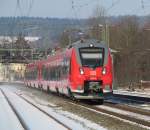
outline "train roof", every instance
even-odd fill
[[[103,41],[99,41],[94,39],[89,39],[87,40],[80,40],[76,42],[75,42],[68,46],[70,47],[67,48],[78,47],[76,48],[80,47],[78,48],[83,47],[87,47],[85,46],[89,47],[91,45],[98,46],[99,47],[108,48],[107,44]]]

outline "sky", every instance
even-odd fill
[[[149,15],[150,13],[150,0],[0,0],[0,17],[4,16],[27,16],[42,17],[46,17],[65,18],[87,18],[91,16],[92,16],[94,9],[98,6],[103,6],[107,11],[107,15],[117,16],[118,15]]]

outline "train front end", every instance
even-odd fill
[[[112,91],[112,81],[113,77],[112,72],[112,61],[109,49],[106,45],[106,44],[94,42],[92,41],[88,41],[84,43],[78,43],[73,49],[71,58],[70,73],[71,92],[72,92],[75,98],[82,99],[103,99],[103,94],[105,89],[106,90],[107,88],[107,92],[111,93]]]

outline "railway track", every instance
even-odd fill
[[[107,101],[103,104],[105,105],[99,105],[99,106],[97,105],[90,104],[86,102],[74,101],[67,98],[65,98],[63,97],[67,103],[69,103],[73,105],[79,106],[94,112],[105,114],[112,117],[117,118],[121,120],[124,120],[126,122],[132,123],[141,127],[145,128],[150,129],[150,111],[145,110],[134,107],[129,106],[126,104],[118,104],[111,102],[107,102]],[[122,114],[124,113],[131,113],[129,114]],[[149,118],[146,120],[144,120],[144,118]],[[139,117],[140,115],[142,118]],[[143,100],[142,104],[144,102]],[[138,117],[136,117],[137,114]],[[54,95],[56,96],[55,93]],[[100,107],[103,106],[105,107]],[[105,108],[110,108],[108,109]],[[113,110],[115,109],[116,111]],[[111,109],[112,107],[112,111]],[[133,113],[133,117],[132,115]],[[121,112],[118,112],[119,111]]]
[[[128,113],[135,115],[143,116],[148,118],[148,117],[150,114],[150,113],[141,111],[131,107],[127,107],[126,105],[118,105],[105,103],[104,105],[96,106],[98,105],[94,106],[92,106],[85,104],[87,105],[82,104],[83,107],[87,107],[88,109],[99,113],[100,112],[101,114],[101,112],[108,115],[109,116],[113,116],[111,117],[117,118],[121,120],[128,121],[126,122],[133,123],[139,125],[140,123],[141,127],[142,127],[150,129],[150,118],[149,120],[145,120],[142,118],[137,118],[134,116],[127,114]],[[147,114],[149,115],[146,115]]]
[[[27,125],[19,114],[18,112],[8,98],[2,89],[0,89],[0,90],[4,96],[9,105],[17,117],[21,125],[24,129],[25,130],[29,130],[28,126]]]
[[[115,92],[113,95],[114,98],[122,98],[123,100],[127,100],[139,103],[150,103],[150,97],[149,96],[145,96],[143,93],[143,95],[139,95],[132,93],[131,94],[129,93],[130,94],[123,92],[125,93],[119,93]]]
[[[126,122],[136,125],[139,127],[143,128],[150,129],[150,112],[145,110],[140,109],[133,107],[122,104],[118,104],[109,102],[105,102],[104,105],[100,105],[87,103],[85,102],[73,101],[67,98],[63,98],[67,104],[74,105],[78,107],[81,107],[88,110],[98,114],[103,114],[112,118],[115,118],[123,121]],[[20,94],[20,92],[15,92],[14,94],[19,98],[23,100],[30,105],[37,109],[45,115],[54,120],[55,120],[55,117],[52,116],[40,107],[39,107],[25,96],[24,94]],[[23,118],[23,120],[21,124],[22,124],[24,129],[27,130],[28,130],[28,123],[26,126],[26,123]],[[62,123],[58,120],[58,123],[56,118],[56,122],[64,127],[68,130],[71,130],[66,125]],[[7,96],[5,97],[9,99],[7,100],[10,100],[5,91],[2,92]],[[22,121],[22,118],[18,120]],[[13,102],[12,101],[8,101],[11,102]],[[17,111],[18,113],[18,110]],[[118,112],[119,111],[121,112]]]
[[[85,108],[86,109],[90,111],[91,111],[102,114],[109,116],[113,118],[118,118],[116,119],[122,120],[129,123],[134,124],[143,128],[150,129],[150,112],[145,110],[139,109],[138,108],[125,105],[121,104],[116,104],[108,102],[105,102],[104,105],[93,105],[93,102],[92,105],[86,102],[87,103],[83,102],[69,100],[65,98],[67,101],[69,103],[76,106]]]
[[[0,91],[4,97],[7,102],[19,121],[21,125],[24,130],[42,130],[40,129],[49,130],[57,129],[66,130],[71,130],[68,126],[64,124],[48,113],[43,110],[39,107],[34,104],[21,96],[19,94],[15,93],[4,92],[6,91],[0,88]],[[16,99],[18,100],[15,100]]]
[[[121,108],[125,108],[123,109],[127,108],[128,110],[129,106],[136,110],[136,111],[140,112],[142,112],[141,114],[146,112],[149,116],[150,110],[150,98],[148,97],[140,97],[140,96],[136,98],[135,96],[127,95],[123,96],[125,95],[118,96],[120,95],[114,96],[115,95],[111,96],[106,96],[105,99],[105,103],[111,104],[115,104],[115,106],[121,105],[118,107],[124,106]],[[140,110],[140,109],[144,109],[141,111]]]
[[[132,112],[136,113],[147,116],[150,116],[150,111],[137,108],[138,107],[133,107],[126,105],[120,104],[116,104],[109,102],[105,102],[105,106],[111,107],[123,110]]]
[[[101,114],[104,114],[113,118],[117,118],[117,119],[137,125],[143,128],[150,129],[150,112],[148,111],[147,111],[133,107],[121,104],[116,104],[108,102],[105,102],[104,105],[95,105],[84,102],[74,101],[67,98],[64,98],[64,99],[67,103],[68,105],[68,103],[72,105],[74,105],[78,107],[83,107],[88,110],[94,112]],[[20,97],[29,102],[30,102],[29,100],[20,95],[19,95]]]
[[[47,112],[43,110],[39,107],[33,103],[22,96],[16,93],[15,92],[16,95],[28,103],[36,108],[43,113],[57,122],[66,128],[68,129],[66,130],[71,130],[67,125],[58,120],[53,116],[51,115]]]
[[[138,124],[142,124],[140,125],[145,126],[150,129],[150,112],[141,110],[136,108],[124,105],[117,104],[119,105],[106,103],[102,106],[94,106],[95,110],[103,112],[107,114],[109,114],[113,116],[120,117],[118,118],[124,119],[131,122]]]

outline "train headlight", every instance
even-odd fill
[[[94,47],[94,45],[92,44],[89,45],[90,47]]]
[[[81,67],[80,69],[80,74],[83,75],[84,73],[84,71]]]
[[[105,66],[102,71],[102,74],[105,75],[106,73],[107,72]]]

